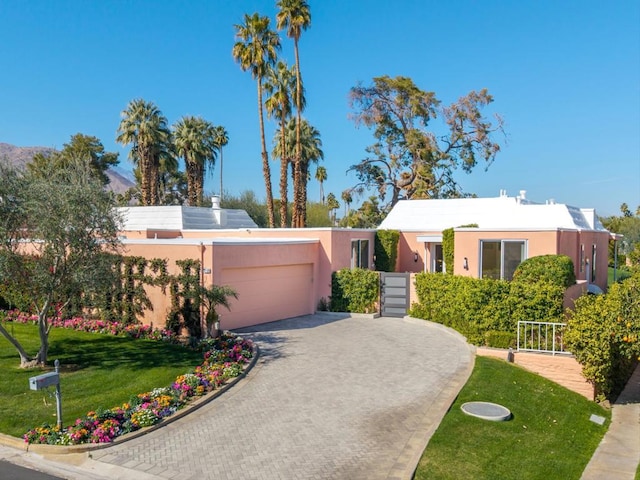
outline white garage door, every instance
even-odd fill
[[[238,300],[234,301],[230,312],[223,307],[218,310],[221,316],[221,328],[230,329],[253,325],[313,313],[313,264],[299,264],[280,266],[266,267],[236,268],[224,269],[221,274],[221,278],[216,279],[216,284],[228,285],[235,289],[238,294]]]

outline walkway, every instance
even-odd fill
[[[582,475],[581,480],[599,480],[605,478],[619,480],[633,480],[640,461],[640,366],[639,364],[622,393],[612,407],[612,419],[608,430]]]

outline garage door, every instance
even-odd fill
[[[313,313],[313,264],[288,265],[267,267],[236,268],[222,269],[221,278],[216,279],[216,284],[228,285],[235,289],[238,294],[238,301],[234,300],[231,311],[226,311],[223,306],[219,311],[221,315],[221,328],[226,329],[238,328]]]

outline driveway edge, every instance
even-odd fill
[[[467,339],[457,331],[437,323],[411,317],[405,316],[403,320],[412,323],[423,323],[427,327],[442,330],[457,338],[466,346],[467,359],[461,359],[460,367],[439,393],[435,401],[424,407],[422,418],[414,433],[408,441],[399,457],[387,476],[387,480],[413,480],[419,462],[431,438],[472,373],[474,367],[475,349],[472,345],[468,344]]]

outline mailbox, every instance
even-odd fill
[[[55,386],[59,385],[59,374],[56,372],[48,373],[29,378],[29,384],[31,390],[40,390],[47,387],[51,386]]]

